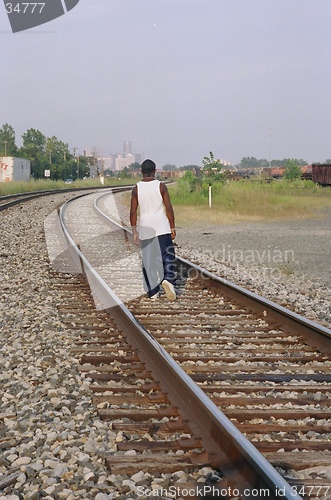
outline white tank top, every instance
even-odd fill
[[[164,234],[171,233],[170,224],[166,215],[163,203],[163,199],[160,190],[160,181],[156,179],[152,181],[141,181],[137,183],[137,189],[138,201],[140,208],[139,233],[140,240],[147,239]]]

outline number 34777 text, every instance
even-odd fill
[[[41,14],[43,9],[46,3],[21,2],[16,2],[18,3],[7,3],[5,4],[7,12],[7,13],[12,14],[12,13],[21,14]]]

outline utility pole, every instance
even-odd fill
[[[77,180],[79,177],[79,154],[78,156],[78,160],[76,173],[77,175]],[[76,157],[76,151],[78,148],[76,147],[71,148],[73,149],[74,155],[74,161],[77,162]]]

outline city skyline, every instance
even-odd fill
[[[19,144],[21,134],[30,128],[38,129],[49,137],[55,136],[83,151],[87,145],[98,150],[105,156],[119,148],[125,138],[130,138],[137,151],[142,151],[159,165],[174,164],[178,166],[200,163],[211,150],[217,158],[223,158],[235,165],[244,157],[272,159],[302,158],[308,162],[322,162],[331,156],[328,126],[331,106],[329,96],[331,73],[329,45],[331,41],[330,25],[331,11],[329,0],[316,0],[312,6],[311,0],[252,0],[248,3],[243,0],[228,2],[224,0],[159,0],[157,4],[151,0],[123,0],[119,3],[112,0],[100,0],[93,6],[86,0],[80,0],[77,6],[65,15],[41,27],[13,34],[4,8],[0,12],[0,39],[7,50],[1,50],[0,61],[4,76],[0,81],[1,104],[0,121],[14,126]]]

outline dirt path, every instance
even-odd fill
[[[208,225],[184,228],[178,228],[176,241],[179,248],[183,247],[187,250],[191,250],[193,255],[197,249],[208,254],[218,261],[227,261],[236,266],[244,265],[262,267],[277,270],[287,276],[293,274],[328,285],[331,283],[331,209],[324,211],[324,218],[260,223],[250,223],[234,225]]]

